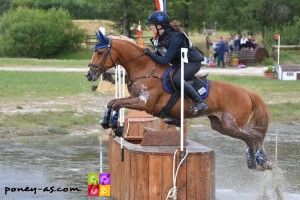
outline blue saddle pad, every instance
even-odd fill
[[[205,87],[206,91],[205,93],[201,95],[199,93],[199,96],[203,99],[207,98],[209,94],[210,81],[208,80],[203,80],[196,77],[195,77],[191,85],[197,90],[195,91],[199,91],[200,88]],[[175,91],[175,89],[171,82],[170,73],[173,69],[172,65],[164,74],[163,77],[163,87],[165,91],[171,94],[173,94]]]

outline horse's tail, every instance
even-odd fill
[[[250,125],[254,128],[262,129],[262,130],[264,134],[265,135],[268,129],[269,124],[270,120],[270,114],[268,109],[265,103],[261,97],[257,94],[249,91],[248,93],[251,99],[252,103],[252,113],[249,120],[249,125]]]

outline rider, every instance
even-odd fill
[[[150,24],[150,28],[155,36],[151,40],[155,47],[159,49],[163,49],[166,51],[157,51],[153,52],[146,48],[144,50],[145,54],[149,55],[152,59],[161,64],[167,64],[171,63],[174,68],[180,68],[181,64],[181,48],[188,48],[188,63],[184,63],[184,80],[190,80],[191,80],[196,73],[200,70],[203,58],[200,52],[193,47],[190,41],[183,31],[178,21],[174,21],[170,24],[170,19],[168,15],[164,12],[160,11],[155,11],[149,15],[147,22]],[[208,106],[206,102],[201,99],[197,91],[188,83],[184,81],[184,90],[187,96],[196,102],[195,107],[196,110],[207,110]],[[181,70],[177,69],[174,74],[173,79],[174,85],[179,89],[181,85]]]

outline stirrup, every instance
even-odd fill
[[[194,110],[199,111],[204,111],[208,109],[208,104],[205,102],[197,102],[194,107]]]

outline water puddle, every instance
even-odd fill
[[[0,142],[0,186],[1,190],[0,199],[73,199],[78,200],[87,198],[87,177],[88,173],[99,173],[99,145],[98,134],[90,134],[86,135],[45,136],[41,137],[26,137],[11,139],[5,139]],[[102,142],[103,171],[108,173],[108,144],[106,140]],[[16,188],[27,188],[37,188],[36,194],[33,192],[11,192]],[[51,192],[51,189],[64,188],[67,192]],[[77,190],[71,192],[69,188],[76,188]],[[8,190],[5,196],[5,190]]]
[[[222,135],[217,132],[204,128],[189,128],[189,138],[214,149],[215,153],[216,162],[215,166],[216,170],[215,184],[216,190],[216,199],[219,200],[280,200],[284,199],[289,200],[293,200],[300,199],[300,178],[299,174],[300,168],[300,126],[277,124],[273,124],[270,128],[265,140],[264,145],[265,150],[269,158],[273,163],[274,167],[273,170],[268,170],[263,172],[256,170],[249,170],[247,167],[245,153],[246,146],[242,141]],[[276,146],[276,136],[277,138],[277,149]]]
[[[80,133],[56,136],[33,136],[10,138],[5,138],[0,141],[0,199],[12,200],[13,199],[44,199],[58,199],[62,200],[69,199],[77,200],[88,199],[87,192],[87,173],[99,173],[100,159],[99,134],[106,135],[105,131],[99,132],[91,129],[91,133]],[[271,125],[270,130],[265,140],[265,150],[269,157],[274,163],[274,169],[270,171],[261,172],[257,170],[249,170],[246,165],[245,150],[246,146],[243,142],[220,134],[205,126],[194,127],[190,127],[188,137],[197,142],[205,145],[215,150],[216,163],[215,165],[216,171],[215,184],[217,200],[282,200],[280,199],[293,200],[300,199],[300,178],[299,174],[300,168],[300,128],[293,125]],[[14,192],[8,191],[5,196],[5,189],[22,187],[37,188],[53,187],[51,186],[65,188],[76,188],[82,191],[52,192],[54,193],[39,191],[34,194],[31,192]],[[103,172],[108,172],[108,142],[104,139],[102,143]]]

